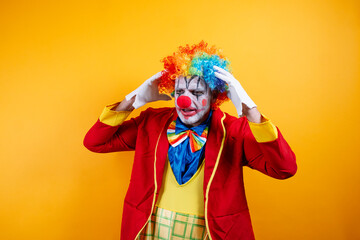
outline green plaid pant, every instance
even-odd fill
[[[195,215],[179,213],[157,207],[156,206],[152,214],[151,219],[147,224],[137,239],[140,240],[203,240],[208,239],[208,236],[206,230],[204,217],[200,217]]]

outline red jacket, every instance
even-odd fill
[[[205,150],[204,188],[205,216],[207,230],[210,234],[211,239],[242,239],[247,240],[254,239],[254,235],[244,189],[243,174],[243,166],[248,166],[274,178],[285,179],[294,175],[297,170],[295,155],[278,129],[278,138],[272,142],[258,143],[255,139],[251,131],[246,117],[236,118],[217,109],[213,114]],[[163,108],[157,109],[149,108],[137,117],[124,122],[119,126],[113,127],[103,123],[98,120],[85,136],[84,143],[85,147],[94,152],[109,152],[135,150],[135,154],[131,179],[124,203],[121,236],[123,240],[134,239],[144,227],[151,215],[161,187],[164,167],[166,162],[169,145],[166,132],[169,123],[177,118],[177,114],[174,108]]]

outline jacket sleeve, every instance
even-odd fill
[[[114,111],[111,109],[118,105],[117,103],[110,105],[106,106],[103,111],[99,118],[96,122],[90,129],[85,136],[83,143],[86,148],[93,152],[102,153],[121,151],[127,151],[134,150],[135,148],[136,141],[138,129],[138,125],[137,121],[142,117],[133,118],[129,120],[125,121],[125,120],[131,112],[125,111]]]
[[[277,127],[266,117],[262,115],[267,121],[258,124],[247,121],[247,124],[243,124],[243,143],[245,159],[243,160],[244,165],[248,166],[276,179],[285,179],[295,175],[297,168],[296,159],[295,155]]]

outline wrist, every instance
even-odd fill
[[[134,109],[135,108],[131,105],[134,103],[135,98],[133,97],[132,99],[128,100],[125,99],[118,104],[119,105],[115,107],[111,110],[118,111],[133,111]]]
[[[243,104],[243,113],[247,118],[250,122],[256,123],[260,123],[265,121],[262,116],[260,112],[258,111],[257,107],[250,108]]]

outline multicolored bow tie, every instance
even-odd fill
[[[208,133],[208,127],[205,128],[203,132],[200,137],[195,131],[194,131],[190,129],[184,131],[180,131],[177,135],[175,131],[176,125],[176,120],[172,122],[171,122],[167,130],[167,137],[170,144],[174,147],[178,146],[180,144],[188,138],[189,138],[190,147],[192,152],[195,152],[199,150],[203,147],[206,142]]]

